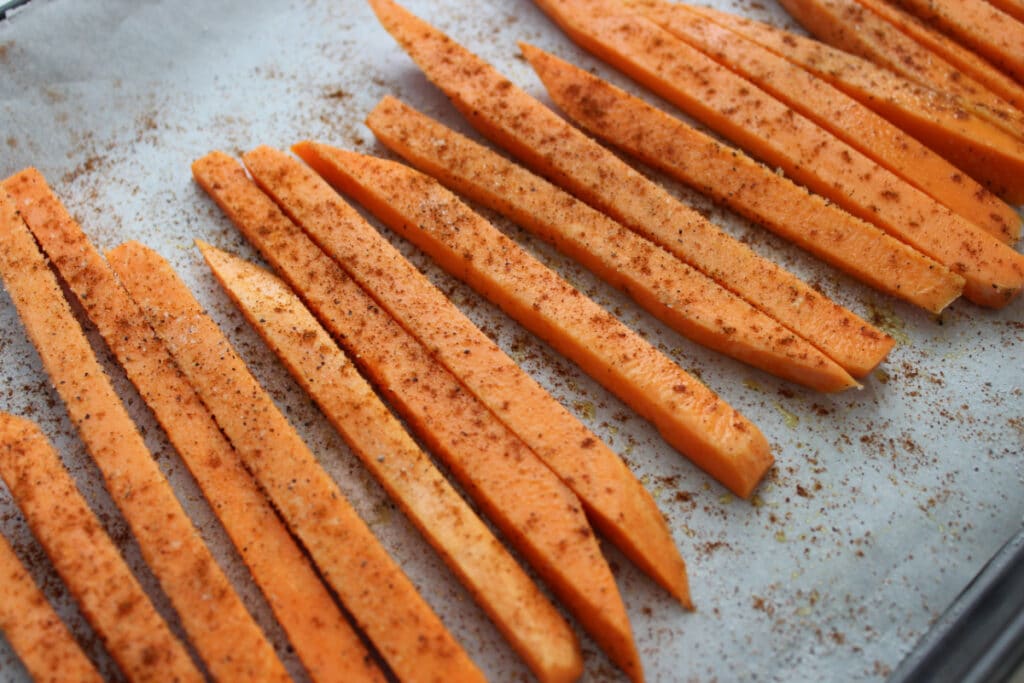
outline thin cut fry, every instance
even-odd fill
[[[882,333],[872,340],[861,334],[869,325],[725,233],[572,126],[502,76],[494,68],[390,0],[370,0],[382,23],[425,72],[452,100],[474,126],[539,173],[680,258],[811,343],[853,375],[879,364],[891,345]]]
[[[299,149],[304,159],[334,185],[355,198],[382,221],[431,255],[446,271],[463,280],[570,359],[651,422],[674,447],[737,494],[747,498],[773,461],[766,439],[754,425],[639,336],[531,256],[433,180],[399,164],[320,145],[305,144]]]
[[[118,283],[108,265],[36,170],[30,168],[11,179],[22,199],[30,198],[35,209],[26,216],[31,230],[154,413],[201,488],[284,629],[299,658],[314,681],[383,681],[383,675],[315,572],[194,391],[147,322],[141,310]]]
[[[162,257],[137,242],[128,242],[107,253],[108,261],[211,412],[245,463],[313,559],[342,602],[400,680],[445,683],[484,680],[480,672],[348,503],[344,496],[245,365],[214,322],[203,311],[184,284]]]
[[[35,535],[87,620],[103,641],[106,648],[127,678],[134,682],[165,681],[200,682],[205,679],[190,659],[188,652],[160,616],[72,480],[57,454],[37,426],[26,420],[0,412],[0,474]],[[76,680],[73,669],[59,671],[61,681]],[[0,607],[4,611],[15,606],[5,599]],[[46,650],[57,646],[57,642],[46,642],[41,645]]]
[[[59,683],[70,680],[86,683],[102,683],[102,678],[20,561],[6,539],[0,534],[0,629],[29,674],[36,683]],[[0,439],[0,450],[8,448],[6,432]],[[0,430],[6,431],[3,425],[9,416],[0,414]]]
[[[0,232],[0,273],[30,337],[89,452],[103,474],[107,488],[135,536],[143,556],[175,608],[185,630],[213,676],[221,680],[288,680],[288,674],[187,516],[112,387],[30,233],[21,220],[5,221]],[[38,224],[37,212],[42,210],[29,193],[21,196],[25,175],[5,182],[2,188],[13,195],[26,222]]]
[[[582,674],[583,662],[575,636],[563,618],[446,481],[397,421],[319,323],[284,283],[266,271],[203,243],[198,245],[215,276],[245,316],[368,467],[442,555],[542,681],[574,681]],[[529,454],[520,453],[519,471],[488,444],[478,451],[472,437],[474,415],[461,412],[459,424],[466,434],[465,442],[476,451],[475,476],[466,477],[466,463],[454,461],[456,475],[489,513],[497,507],[490,494],[504,486],[508,493],[502,504],[517,505],[540,526],[557,521],[563,509],[575,510],[585,529],[587,523],[571,493],[553,500],[544,496],[545,471],[535,478],[538,488],[523,487],[524,479],[539,473],[529,466]],[[432,396],[438,422],[457,417],[446,414],[443,394]],[[364,353],[372,353],[385,339],[375,335],[374,344],[360,345]],[[570,548],[549,560],[574,563]],[[387,359],[400,367],[408,361],[396,353]],[[595,541],[592,555],[604,565]],[[415,385],[423,384],[425,378],[417,372]]]

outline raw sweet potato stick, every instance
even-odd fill
[[[20,198],[32,200],[33,210],[25,215],[31,230],[153,412],[200,487],[281,624],[299,658],[314,681],[383,681],[383,675],[304,555],[238,457],[195,392],[146,321],[142,311],[118,283],[106,262],[35,169],[28,169],[6,181]]]
[[[102,683],[103,679],[83,651],[4,537],[0,534],[0,630],[35,683],[60,683],[67,680],[79,681],[83,683]],[[8,448],[5,424],[9,416],[0,414],[0,450]]]
[[[307,142],[297,148],[300,155],[331,183],[353,197],[386,224],[421,248],[449,273],[463,280],[573,361],[656,426],[669,443],[739,496],[747,497],[773,462],[766,439],[753,424],[636,334],[515,244],[435,181],[399,164]]]
[[[500,421],[550,467],[579,498],[594,525],[638,565],[684,605],[690,604],[685,568],[664,519],[653,500],[620,458],[485,336],[445,298],[428,293],[434,290],[402,260],[390,259],[386,270],[394,277],[408,277],[410,282],[401,284],[400,293],[417,291],[434,324],[415,333],[432,356],[450,358],[451,350],[473,362],[446,366]],[[352,291],[353,283],[338,264],[321,252],[283,214],[273,220],[281,237],[273,243],[260,239],[255,227],[269,223],[270,208],[244,217],[239,209],[259,205],[256,199],[230,206],[231,218],[267,252],[272,263],[287,278],[329,329],[343,344],[354,331],[345,308],[334,293]],[[262,147],[244,157],[251,170],[279,200],[292,198],[290,211],[299,218],[294,200],[306,196],[322,207],[320,216],[306,216],[305,229],[340,256],[345,253],[349,230],[373,230],[332,190],[322,186],[323,181],[303,166],[290,184],[296,190],[286,194],[282,188],[291,175],[281,168],[282,155]],[[381,305],[362,297],[355,302],[374,311]],[[365,358],[371,349],[351,347],[352,355]],[[376,374],[384,384],[386,363]],[[309,183],[318,190],[298,193]],[[318,265],[316,278],[307,263]],[[411,348],[405,352],[407,358],[418,352]],[[411,423],[417,421],[410,413],[406,416]],[[457,353],[470,348],[471,354]]]
[[[214,677],[223,681],[246,680],[287,681],[288,675],[276,654],[217,563],[174,494],[104,372],[26,225],[16,216],[0,224],[0,273],[28,334],[89,453],[104,476],[106,487],[136,537],[143,557],[172,603],[190,640]],[[19,194],[25,175],[4,183],[3,190],[15,195],[15,205],[27,222],[37,223],[36,213],[43,210],[30,194]]]
[[[605,280],[629,293],[638,303],[675,330],[696,341],[774,373],[819,389],[836,385],[835,365],[829,364],[823,374],[812,360],[818,357],[804,340],[793,340],[792,334],[739,298],[718,287],[661,248],[541,178],[391,98],[384,99],[366,121],[382,141],[419,168],[446,185],[502,213],[585,265]],[[773,347],[768,344],[773,338],[782,341]],[[825,381],[813,379],[824,374]]]
[[[128,242],[107,253],[108,261],[211,412],[245,463],[311,557],[340,600],[400,680],[445,683],[483,680],[483,676],[366,526],[333,481],[254,377],[215,323],[206,314],[166,261],[140,243]]]
[[[523,51],[556,104],[582,128],[686,183],[875,288],[937,313],[961,294],[964,280],[943,266],[873,226],[849,214],[735,150],[583,70],[538,49],[523,45]]]
[[[1024,113],[1000,96],[912,38],[856,0],[780,0],[783,7],[817,38],[839,49],[858,55],[920,84],[940,90],[960,98],[963,103],[975,113],[1020,139],[1024,139]]]
[[[891,345],[883,334],[871,341],[860,334],[866,324],[784,270],[731,237],[566,122],[548,108],[503,77],[496,70],[439,31],[390,0],[370,0],[382,24],[475,127],[539,173],[685,261],[815,345],[844,368],[872,368],[884,358]]]
[[[0,412],[0,477],[5,481],[13,499],[21,509],[30,528],[85,617],[99,636],[124,675],[134,683],[157,681],[200,682],[205,679],[192,661],[185,647],[174,635],[159,614],[75,485],[56,452],[36,425],[24,419]],[[79,680],[73,662],[67,662],[68,668],[60,670],[58,681]],[[53,641],[39,644],[48,652],[35,654],[50,657],[59,642]],[[5,597],[0,610],[5,612],[16,606]],[[0,595],[8,589],[8,577],[4,574]],[[11,642],[18,648],[19,639],[12,637]]]
[[[432,357],[426,347],[456,345],[454,338],[428,345],[421,344],[332,260],[249,179],[239,164],[225,155],[214,153],[194,163],[195,177],[239,229],[293,285],[366,374],[387,395],[398,412],[449,467],[464,486],[596,639],[628,672],[640,671],[628,619],[612,577],[579,505],[579,501],[532,452]],[[341,230],[347,216],[381,239],[326,183],[296,159],[263,146],[245,155],[246,162],[274,199],[304,215],[307,205],[318,219],[338,218]],[[526,629],[527,637],[516,637],[527,660],[558,661],[554,675],[570,671],[557,647],[547,655],[545,650],[561,643],[573,652],[572,634],[547,628],[548,648],[536,642],[532,635],[546,630],[522,617],[512,624],[507,613],[494,616],[500,627]],[[373,243],[356,246],[357,259],[369,269],[401,270],[404,259],[386,264],[378,263]],[[458,325],[443,309],[424,302],[428,314],[443,325]],[[685,569],[678,563],[673,579],[681,584],[682,600],[687,601]],[[392,289],[415,292],[417,283],[388,282]],[[534,412],[532,426],[536,429],[544,425]]]
[[[957,70],[979,82],[1014,106],[1018,110],[1024,111],[1024,86],[992,65],[983,58],[935,29],[922,23],[915,17],[900,9],[886,0],[856,0],[861,4],[890,23],[931,52],[953,65]]]
[[[738,38],[736,33],[686,9],[686,6],[657,1],[647,15],[670,32],[753,84],[893,174],[885,179],[897,192],[906,183],[979,227],[996,235],[1011,235],[1021,221],[1015,211],[949,162],[866,106],[817,76],[752,41]],[[765,116],[775,115],[775,109],[767,109]],[[733,83],[745,83],[734,78]]]
[[[781,30],[766,24],[704,7],[672,5],[658,12],[663,19],[678,11],[685,14],[696,13],[764,47],[809,71],[877,112],[978,180],[992,192],[1013,204],[1024,202],[1024,143],[966,110],[957,100],[920,86],[872,63],[809,38]],[[1019,225],[1016,234],[1011,236],[1013,242],[1019,235]]]
[[[992,307],[1005,306],[1024,286],[1024,258],[995,237],[949,211],[781,103],[642,16],[616,11],[606,12],[601,0],[537,0],[574,40],[625,71],[689,113],[797,179],[946,266],[966,279],[964,295],[973,302]]]
[[[582,656],[570,627],[482,523],[463,514],[455,533],[442,527],[447,514],[438,510],[465,505],[454,500],[436,470],[297,296],[275,276],[232,255],[199,242],[199,247],[215,276],[245,316],[342,435],[379,479],[399,483],[386,487],[399,493],[395,497],[424,530],[436,546],[541,681],[570,682],[582,675]],[[521,466],[486,445],[476,453],[473,476],[465,476],[465,463],[456,461],[454,469],[468,491],[490,512],[496,507],[491,494],[503,487],[507,494],[501,505],[518,504],[524,516],[532,516],[536,524],[566,543],[564,552],[548,559],[574,566],[570,537],[558,533],[557,524],[563,510],[575,510],[578,523],[587,524],[570,492],[554,500],[544,495],[545,472],[540,472],[534,491],[522,485],[538,469],[530,467],[527,453],[519,453]],[[480,444],[472,443],[472,414],[458,414],[470,449]],[[432,417],[445,420],[443,395],[434,394],[434,406],[439,408]],[[397,353],[387,358],[400,368],[405,360]],[[389,471],[408,474],[409,485]],[[592,554],[604,565],[595,542]],[[359,345],[367,354],[376,350],[370,345]],[[423,383],[423,377],[417,373],[415,385]],[[593,576],[578,576],[582,583]],[[569,531],[579,536],[579,526]]]

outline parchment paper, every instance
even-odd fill
[[[649,681],[868,680],[883,678],[994,551],[1018,528],[1023,513],[1021,459],[1024,448],[1024,303],[994,314],[960,302],[937,319],[867,289],[676,184],[665,184],[718,223],[896,336],[900,344],[862,390],[829,397],[795,387],[696,346],[664,327],[623,296],[505,221],[497,224],[757,422],[772,442],[778,463],[752,503],[736,500],[664,443],[650,426],[566,361],[403,243],[401,248],[506,350],[620,453],[655,495],[688,562],[697,610],[686,614],[609,545],[604,545],[627,603]],[[361,121],[383,94],[392,93],[465,132],[469,128],[356,0],[206,2],[34,0],[0,24],[0,176],[34,164],[45,174],[101,250],[137,238],[158,249],[183,275],[354,503],[475,660],[498,682],[529,679],[527,671],[469,598],[230,305],[190,245],[196,236],[254,259],[254,253],[191,180],[189,162],[216,147],[237,154],[262,142],[284,148],[304,137],[384,155]],[[0,408],[39,420],[165,614],[175,618],[147,571],[24,334],[7,294],[0,294]],[[528,0],[408,0],[408,5],[546,101],[539,83],[517,53],[515,41],[525,39],[641,93],[612,69],[578,50]],[[303,675],[257,591],[177,456],[94,333],[89,334],[179,496],[297,678]],[[107,676],[117,672],[63,590],[6,491],[0,485],[0,525]],[[618,680],[619,673],[586,639],[586,681]],[[712,4],[763,19],[786,20],[773,2],[732,4],[723,0]],[[21,681],[28,676],[0,638],[0,681]]]

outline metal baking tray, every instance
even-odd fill
[[[772,443],[778,463],[751,503],[735,499],[666,445],[649,425],[565,360],[394,236],[388,236],[477,323],[619,453],[654,494],[688,563],[697,611],[685,613],[609,545],[605,546],[629,611],[650,681],[882,680],[889,676],[993,554],[1019,529],[1024,510],[1021,462],[1024,440],[1024,303],[993,313],[959,301],[938,318],[879,295],[677,184],[651,174],[718,224],[898,338],[898,347],[861,390],[825,396],[790,385],[696,346],[664,327],[623,296],[529,235],[496,218],[497,225],[709,385],[761,427]],[[284,147],[308,137],[361,151],[385,154],[361,121],[382,96],[391,93],[466,133],[469,127],[379,26],[360,0],[130,1],[35,0],[0,21],[0,175],[34,164],[46,175],[101,250],[138,238],[166,256],[196,292],[342,488],[461,642],[495,681],[527,680],[528,672],[422,539],[395,508],[233,308],[190,246],[196,236],[254,259],[255,255],[190,178],[189,162],[217,147],[235,155],[261,143]],[[36,419],[58,447],[75,477],[165,614],[173,618],[48,382],[5,293],[0,295],[0,408]],[[519,85],[548,101],[515,45],[522,39],[559,54],[665,106],[575,46],[528,0],[408,0],[408,6],[490,61]],[[138,397],[90,329],[90,335],[155,456],[245,600],[300,680],[302,671],[198,490]],[[0,486],[0,525],[104,672],[114,678],[116,670],[67,597],[6,492]],[[618,680],[619,673],[585,638],[586,681]],[[785,23],[785,17],[773,3],[717,1],[720,8]],[[0,681],[21,681],[27,676],[0,638]]]

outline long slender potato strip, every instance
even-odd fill
[[[81,494],[57,454],[36,425],[24,419],[0,412],[0,473],[33,532],[84,615],[126,677],[132,682],[171,681],[199,683],[205,679],[191,660],[187,650],[160,616]],[[59,681],[78,680],[72,663],[57,673]],[[4,597],[0,610],[5,611],[16,607]],[[56,640],[38,644],[45,650],[57,647]],[[0,594],[11,586],[5,574]]]
[[[243,158],[255,180],[343,267],[428,350],[544,462],[579,496],[595,525],[684,605],[691,605],[685,569],[664,519],[651,497],[618,456],[585,427],[485,335],[320,178],[307,167],[272,149],[258,148]],[[330,297],[319,297],[320,311],[340,339],[350,334],[330,312],[339,308]],[[353,348],[353,354],[365,359],[366,350]],[[304,287],[313,301],[314,285]],[[395,297],[403,298],[405,304],[395,307]]]
[[[314,682],[383,681],[382,673],[277,515],[189,383],[152,330],[138,306],[117,282],[110,268],[37,171],[31,168],[8,180],[20,198],[31,198],[35,210],[26,215],[28,226],[107,343],[154,414],[199,485],[280,622],[301,662]]]
[[[287,681],[288,675],[269,642],[250,615],[181,506],[105,374],[27,227],[19,220],[4,220],[0,232],[0,273],[30,337],[89,452],[103,474],[107,488],[138,541],[142,555],[170,599],[188,635],[213,676],[221,681],[250,680]],[[35,214],[42,210],[32,197],[16,195],[16,206],[27,222],[39,223]],[[7,192],[19,193],[20,182],[3,184]]]
[[[303,145],[302,154],[329,181],[356,199],[386,224],[429,253],[445,270],[465,281],[574,362],[654,424],[672,446],[741,497],[748,497],[773,462],[768,443],[756,426],[642,338],[519,247],[434,180],[400,164],[319,145]]]
[[[169,264],[153,251],[134,241],[107,252],[107,259],[217,421],[290,528],[302,542],[332,588],[400,680],[445,683],[484,680],[480,672],[375,537],[242,361],[212,319],[208,317]]]
[[[0,631],[6,638],[29,674],[36,683],[59,683],[70,680],[86,683],[102,683],[103,679],[15,554],[7,539],[0,535]],[[7,449],[6,437],[0,437],[0,449]],[[0,416],[0,426],[7,422],[7,416]]]
[[[201,243],[200,248],[210,268],[241,311],[367,466],[423,531],[542,681],[573,681],[582,674],[583,662],[576,639],[566,622],[514,560],[444,480],[328,334],[287,285],[268,272],[227,253]],[[573,546],[587,522],[572,495],[547,497],[545,476],[555,478],[538,462],[531,468],[529,452],[502,458],[492,444],[473,442],[477,417],[465,411],[447,411],[451,404],[440,393],[432,392],[433,412],[424,419],[456,424],[477,460],[468,464],[446,458],[469,493],[490,513],[500,503],[522,510],[522,514],[555,535],[564,510],[576,510],[576,526],[561,533],[565,553],[554,553],[540,569],[559,562],[574,566]],[[414,388],[429,383],[429,373],[400,353],[389,353],[391,344],[374,328],[372,344],[359,344],[361,359],[381,351],[400,373],[406,367],[414,368]],[[612,591],[615,584],[592,536],[587,536],[593,544],[591,560],[596,559],[605,569]],[[375,318],[368,315],[354,333],[364,339]],[[387,393],[401,393],[402,388],[391,384]],[[524,525],[514,530],[526,534],[531,529]],[[581,584],[592,577],[579,576]],[[467,477],[465,469],[476,470]],[[499,500],[490,497],[497,490]]]

